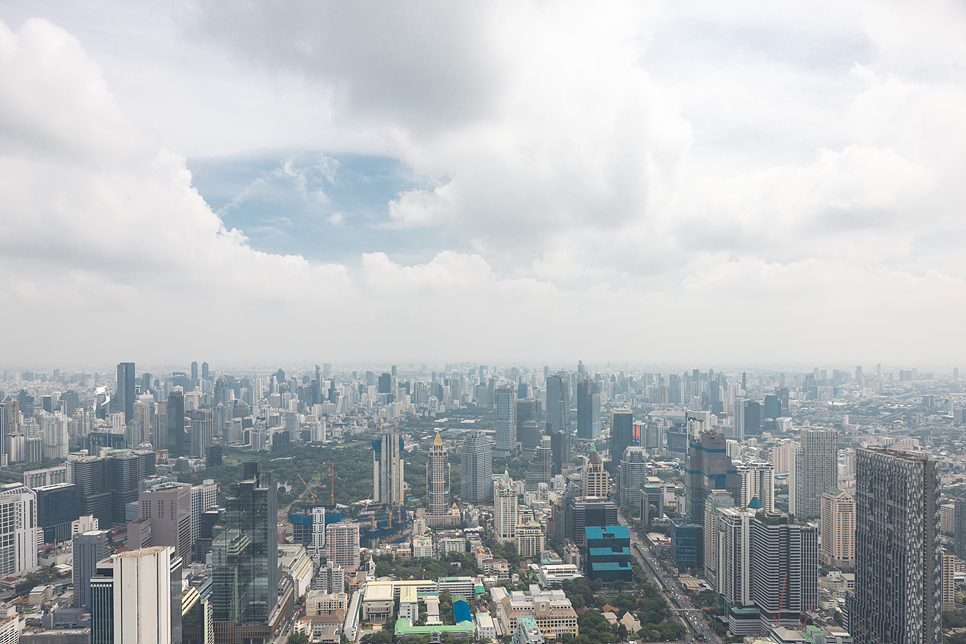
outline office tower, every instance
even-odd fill
[[[76,487],[66,482],[52,485],[33,488],[37,496],[37,507],[38,527],[43,531],[43,544],[48,545],[67,540],[71,538],[71,524],[78,519]]]
[[[818,517],[821,510],[821,495],[831,488],[837,487],[838,435],[836,430],[805,430],[801,431],[799,448],[790,464],[791,470],[789,481],[789,513],[805,518]]]
[[[585,526],[585,573],[588,579],[592,581],[598,579],[606,583],[622,580],[628,582],[632,581],[633,574],[631,561],[633,556],[630,547],[630,535],[627,526]]]
[[[217,486],[213,479],[205,479],[201,484],[190,487],[191,517],[191,543],[195,544],[200,535],[200,524],[202,515],[209,510],[217,507]]]
[[[681,389],[681,377],[676,374],[669,374],[668,379],[668,404],[679,404],[682,402]]]
[[[110,489],[111,499],[111,510],[110,525],[123,525],[127,523],[126,510],[127,503],[137,502],[140,492],[139,481],[146,477],[148,470],[145,461],[141,458],[141,454],[133,451],[107,457],[104,465],[105,489]],[[154,453],[149,453],[153,464]],[[153,474],[153,467],[149,473]]]
[[[191,380],[193,383],[199,380],[199,366],[197,361],[193,361],[190,366]]]
[[[643,525],[648,526],[656,519],[661,519],[664,515],[663,509],[664,505],[664,489],[663,485],[644,485],[641,491],[641,501],[640,505],[641,521]]]
[[[277,486],[272,471],[262,471],[260,462],[254,461],[244,463],[244,479],[237,484],[235,496],[226,499],[225,528],[213,541],[213,619],[217,622],[226,622],[239,626],[253,625],[266,626],[276,604],[278,577],[277,548]]]
[[[647,469],[647,455],[642,447],[632,446],[625,449],[624,453],[619,466],[619,490],[621,506],[637,507],[640,503],[642,489],[646,483]]]
[[[515,530],[518,520],[518,498],[514,484],[506,472],[501,476],[496,476],[493,481],[494,491],[494,531],[496,540],[502,543],[515,541]]]
[[[72,606],[90,608],[91,587],[90,582],[95,573],[96,564],[111,555],[111,550],[108,538],[109,532],[105,530],[90,530],[73,536],[72,551],[73,561],[72,565],[74,594]]]
[[[117,366],[117,386],[113,401],[115,405],[115,411],[124,412],[124,422],[127,423],[134,419],[133,411],[133,407],[136,397],[135,372],[135,363],[119,363]]]
[[[327,560],[337,566],[341,566],[349,573],[355,573],[360,564],[360,552],[359,541],[360,537],[359,524],[350,522],[339,522],[326,525]]]
[[[168,458],[173,460],[183,456],[188,456],[188,439],[185,429],[185,407],[183,389],[179,387],[174,387],[166,400],[167,440]],[[158,446],[157,449],[164,449],[164,446]]]
[[[516,438],[517,442],[524,442],[523,432],[526,422],[535,422],[539,420],[539,403],[535,397],[518,398],[516,402]]]
[[[799,623],[801,614],[807,611],[817,596],[818,574],[818,536],[815,526],[798,524],[791,516],[769,514],[759,511],[751,522],[751,570],[752,598],[760,614],[760,628],[766,630],[778,623],[787,627],[793,627]]]
[[[874,449],[858,449],[856,457],[856,479],[855,590],[850,608],[850,631],[857,644],[888,642],[896,644],[929,644],[941,642],[941,558],[939,520],[939,467],[936,461],[908,452]]]
[[[387,394],[392,393],[392,374],[385,372],[378,377],[378,390],[377,390],[379,394]]]
[[[206,458],[208,448],[212,445],[214,438],[213,418],[211,409],[194,409],[187,413],[190,423],[190,448],[191,456],[198,458]]]
[[[138,501],[138,518],[151,520],[152,546],[172,546],[184,562],[191,562],[191,532],[192,526],[191,503],[191,486],[184,483],[167,483],[144,492]]]
[[[570,395],[569,380],[567,376],[558,374],[550,376],[546,379],[546,403],[547,423],[549,427],[548,432],[552,434],[561,431],[568,435],[568,440],[571,432],[570,423]]]
[[[773,420],[782,416],[782,410],[778,395],[774,394],[769,394],[764,397],[764,401],[762,411],[763,417],[769,419]]]
[[[208,362],[203,362],[201,366],[201,378],[204,380],[209,380],[210,376],[210,370]]]
[[[758,498],[761,503],[763,510],[767,513],[774,513],[774,467],[772,463],[755,461],[737,466],[738,474],[741,479],[741,491],[739,503],[740,507],[747,507],[751,502],[753,498]]]
[[[492,457],[490,440],[487,435],[480,431],[474,431],[469,433],[463,443],[461,455],[461,500],[465,503],[485,504],[493,499],[492,472]]]
[[[154,407],[153,397],[148,393],[139,397],[138,401],[134,403],[133,407],[135,431],[135,446],[145,443],[151,442],[151,433],[153,425]]]
[[[690,439],[685,470],[686,502],[686,514],[694,524],[703,525],[705,514],[705,500],[713,489],[724,489],[735,499],[741,499],[741,480],[736,467],[726,452],[726,440],[723,434],[715,431],[704,431],[695,439]]]
[[[569,463],[571,459],[569,437],[563,432],[557,432],[550,435],[551,441],[553,470],[553,474],[557,475],[562,473],[564,465]],[[549,431],[549,423],[547,427]]]
[[[182,644],[182,584],[181,575],[182,563],[170,547],[151,547],[112,555],[110,560],[98,563],[95,576],[91,581],[91,644],[117,643],[154,644]]]
[[[855,554],[855,514],[856,506],[854,498],[836,488],[832,488],[821,497],[821,533],[820,560],[823,565],[849,569],[853,566]]]
[[[388,428],[384,425],[379,440],[372,441],[373,455],[373,500],[377,503],[385,503],[391,505],[401,505],[405,503],[404,492],[404,462],[402,456],[404,447],[403,440],[398,431],[398,424]]]
[[[954,507],[954,549],[955,556],[961,560],[966,560],[966,499],[956,499]]]
[[[704,552],[703,529],[702,525],[684,518],[671,520],[671,532],[670,536],[672,560],[679,569],[698,571],[703,570],[704,565],[703,558]]]
[[[550,436],[542,436],[540,445],[535,451],[534,456],[527,471],[525,483],[525,490],[529,492],[538,491],[540,483],[551,484],[553,473],[552,442]]]
[[[577,439],[594,440],[600,436],[601,428],[601,422],[600,415],[601,409],[599,389],[593,380],[587,379],[578,382],[577,387]]]
[[[17,575],[38,568],[37,545],[41,536],[41,531],[37,524],[36,492],[26,487],[21,483],[12,483],[0,486],[0,517],[5,518],[0,523],[0,575],[5,576]]]
[[[112,525],[111,492],[105,477],[105,459],[96,457],[87,457],[67,462],[72,470],[71,479],[76,486],[77,498],[77,507],[79,515],[92,515],[105,527]]]
[[[746,400],[744,404],[744,432],[747,434],[753,434],[757,435],[761,433],[762,408],[760,403],[756,401],[750,401]]]
[[[611,412],[611,426],[610,453],[612,459],[620,457],[626,448],[634,444],[633,437],[633,412],[629,409],[613,409]]]
[[[594,451],[587,456],[583,458],[583,465],[581,471],[581,495],[585,497],[590,497],[609,498],[610,492],[610,484],[609,475],[603,467],[603,461],[598,452]]]
[[[450,522],[452,516],[449,512],[450,472],[447,450],[438,432],[429,450],[426,466],[427,525],[437,525]]]
[[[705,569],[714,571],[713,586],[724,601],[731,634],[758,633],[760,617],[754,607],[752,594],[751,549],[751,527],[756,511],[744,508],[722,506],[715,510],[706,543],[710,541],[713,545],[711,551],[713,560],[705,563]]]
[[[640,436],[641,446],[646,450],[648,454],[655,454],[663,451],[665,439],[664,440],[665,429],[663,425],[653,421],[649,421],[644,426]]]
[[[734,499],[724,490],[712,490],[705,502],[705,514],[703,538],[704,542],[704,561],[705,577],[714,587],[717,577],[719,539],[718,533],[721,528],[719,524],[721,515],[717,510],[734,507]]]
[[[516,449],[516,413],[517,403],[515,389],[511,385],[497,388],[496,395],[496,411],[495,450],[503,455],[512,454]]]
[[[745,418],[745,401],[743,397],[737,397],[734,401],[733,405],[734,409],[732,421],[732,429],[731,434],[727,437],[740,442],[744,442]]]
[[[589,526],[595,526],[602,527],[618,525],[616,505],[611,500],[595,497],[568,497],[565,502],[564,511],[564,525],[563,536],[570,539],[576,545],[581,548],[585,546],[586,533],[585,528]],[[562,534],[558,530],[558,535]]]
[[[524,454],[532,454],[534,450],[539,447],[544,436],[543,431],[544,423],[539,423],[536,421],[527,421],[523,423],[521,445]]]

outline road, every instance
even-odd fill
[[[673,609],[676,617],[684,624],[691,627],[690,631],[697,636],[703,636],[706,641],[716,644],[722,644],[722,640],[717,635],[708,625],[701,610],[695,608],[675,577],[664,571],[660,564],[651,552],[649,545],[644,542],[629,528],[632,545],[632,551],[653,583],[667,595],[673,597],[680,609]],[[618,512],[619,523],[624,526],[628,525],[622,514]],[[686,618],[687,623],[681,618],[682,614]]]

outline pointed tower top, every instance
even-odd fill
[[[433,445],[442,445],[443,443],[439,432],[437,432],[434,440]]]

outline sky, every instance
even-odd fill
[[[192,0],[161,2],[0,2],[0,367],[68,366],[98,361],[253,363],[478,361],[482,363],[605,362],[740,365],[966,367],[966,5],[960,2],[607,2],[255,2]]]

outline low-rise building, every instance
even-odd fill
[[[584,576],[579,568],[574,564],[549,564],[539,566],[537,574],[540,585],[544,588],[553,588],[562,586],[563,581],[573,580]]]
[[[504,636],[515,634],[519,617],[528,615],[534,618],[544,637],[556,639],[565,634],[578,637],[577,615],[570,601],[560,589],[541,591],[538,586],[532,585],[528,591],[514,591],[508,594],[504,588],[491,588],[491,593],[496,604],[496,613]]]
[[[518,620],[518,627],[511,640],[512,644],[544,644],[544,638],[535,620],[532,616],[521,616]]]
[[[338,613],[344,614],[347,608],[348,600],[348,596],[344,593],[333,594],[324,592],[319,590],[313,590],[308,592],[305,603],[305,613],[310,616],[331,615]]]

